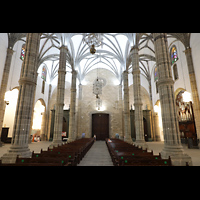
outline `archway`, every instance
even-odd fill
[[[45,103],[43,99],[39,99],[36,103],[34,107],[33,120],[31,135],[32,135],[32,142],[36,142],[42,140],[40,139],[44,140],[45,135],[44,137],[45,121]]]
[[[176,109],[179,123],[179,127],[181,140],[182,143],[187,144],[189,148],[196,148],[197,146],[197,138],[195,122],[194,117],[192,100],[191,95],[192,94],[184,90],[179,90],[179,91],[176,96]]]
[[[6,143],[10,143],[13,131],[14,122],[16,109],[17,104],[18,96],[19,91],[18,88],[15,88],[10,91],[6,91],[4,99],[6,104],[4,117],[2,131],[1,140]]]
[[[154,106],[154,112],[156,113],[155,117],[154,121],[155,119],[155,128],[157,132],[157,136],[158,134],[160,139],[162,141],[164,141],[163,129],[162,120],[162,114],[161,109],[160,100],[157,100],[157,101]]]

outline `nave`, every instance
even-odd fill
[[[107,158],[107,160],[109,160],[108,151],[104,141],[96,141],[89,150],[84,157],[77,166],[106,166],[110,165],[110,161],[109,163],[103,163],[102,160],[102,156],[108,157]],[[41,141],[39,142],[33,142],[29,144],[29,148],[31,152],[33,151],[36,153],[40,153],[42,148],[43,151],[46,151],[51,143],[52,142],[46,141]],[[200,153],[198,149],[188,149],[187,145],[183,145],[184,151],[190,156],[192,160],[193,166],[200,166],[200,161],[199,156],[200,158]],[[162,150],[164,146],[164,142],[146,142],[148,146],[148,151],[153,150],[153,155],[159,155],[159,154]],[[5,144],[1,147],[0,156],[0,157],[4,154],[10,149],[11,144]],[[99,163],[95,163],[98,159],[96,158],[100,158],[99,161]]]

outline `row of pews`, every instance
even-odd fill
[[[110,141],[110,139],[106,139],[106,143],[113,162],[114,166],[172,166],[171,159],[162,159],[160,153],[157,157],[157,155],[153,155],[153,151],[149,152],[146,150],[148,149],[144,150],[141,148],[140,148],[118,139],[113,139],[113,137]]]
[[[0,165],[5,166],[77,166],[88,151],[94,143],[94,139],[92,138],[83,138],[72,142],[50,149],[48,147],[47,151],[43,151],[42,148],[40,153],[36,153],[32,152],[32,157],[30,158],[21,158],[17,157],[16,162],[15,164],[3,164],[1,163]]]

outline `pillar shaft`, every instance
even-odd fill
[[[62,135],[63,117],[63,112],[64,100],[65,84],[66,66],[66,56],[67,58],[66,51],[66,47],[61,45],[60,50],[59,66],[58,75],[57,94],[55,108],[55,115],[54,128],[53,141],[49,148],[57,147],[57,146],[62,144]]]
[[[172,159],[172,164],[177,165],[185,165],[187,162],[192,163],[191,158],[184,153],[183,148],[181,144],[179,131],[178,118],[176,112],[175,98],[174,93],[174,82],[172,78],[169,53],[168,50],[168,44],[167,40],[166,33],[153,33],[154,43],[155,48],[156,62],[158,69],[158,88],[162,113],[162,118],[164,138],[164,148],[161,153],[162,158],[168,158],[170,155]]]
[[[82,85],[80,82],[79,86],[79,90],[78,101],[77,118],[77,139],[80,139],[81,137],[82,130],[81,128],[82,126],[81,127],[82,123],[81,125],[82,118],[81,116],[82,114]]]
[[[30,130],[32,111],[36,86],[37,74],[37,59],[39,50],[40,40],[40,33],[27,33],[26,46],[25,59],[22,65],[21,73],[19,83],[20,87],[19,90],[18,99],[14,124],[14,128],[13,132],[11,145],[10,149],[7,154],[4,154],[2,158],[2,163],[11,163],[15,162],[17,154],[21,157],[30,157],[31,153],[28,147],[29,132]]]
[[[130,116],[129,103],[129,96],[128,79],[128,71],[124,71],[123,73],[124,85],[124,141],[131,143],[133,142],[131,138],[130,120]]]
[[[8,47],[7,52],[6,59],[4,69],[1,83],[0,92],[0,138],[1,138],[1,134],[3,123],[5,111],[6,103],[5,105],[4,98],[7,87],[8,80],[10,69],[11,63],[13,52],[13,50],[9,48]],[[0,140],[0,147],[1,145],[1,139]]]
[[[132,50],[131,48],[132,54],[132,63],[133,69],[132,67],[133,81],[133,88],[134,98],[135,116],[135,121],[136,139],[136,144],[141,146],[144,148],[148,147],[147,146],[144,139],[144,133],[143,116],[143,112],[142,107],[143,105],[141,97],[141,87],[140,78],[139,59],[138,48],[137,46],[133,46]]]
[[[69,128],[69,139],[68,141],[70,142],[76,140],[76,135],[77,137],[76,130],[75,121],[75,117],[76,111],[75,113],[76,103],[76,85],[77,71],[73,70],[72,73],[72,77],[71,92],[70,107],[70,111]]]
[[[188,68],[190,81],[192,93],[193,105],[193,109],[195,121],[196,128],[197,138],[200,139],[200,107],[199,97],[197,88],[196,79],[194,68],[192,56],[191,48],[189,48],[185,50],[185,52]]]
[[[122,93],[122,84],[119,84],[119,99],[118,97],[119,101],[118,106],[119,118],[119,122],[120,132],[118,133],[119,135],[119,139],[123,140],[124,139],[123,128],[123,108]]]

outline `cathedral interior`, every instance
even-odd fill
[[[2,163],[14,163],[17,156],[24,157],[31,157],[30,144],[39,141],[48,141],[49,148],[57,147],[64,142],[73,142],[83,137],[88,138],[96,137],[96,141],[104,141],[108,138],[117,138],[130,144],[134,144],[144,149],[155,142],[163,142],[163,148],[161,152],[161,158],[166,159],[170,156],[174,165],[192,164],[192,159],[184,150],[183,146],[199,152],[200,126],[200,103],[199,99],[200,89],[199,69],[200,59],[200,33],[195,33],[0,33],[0,152],[5,145],[10,144],[7,152],[1,156]]]

